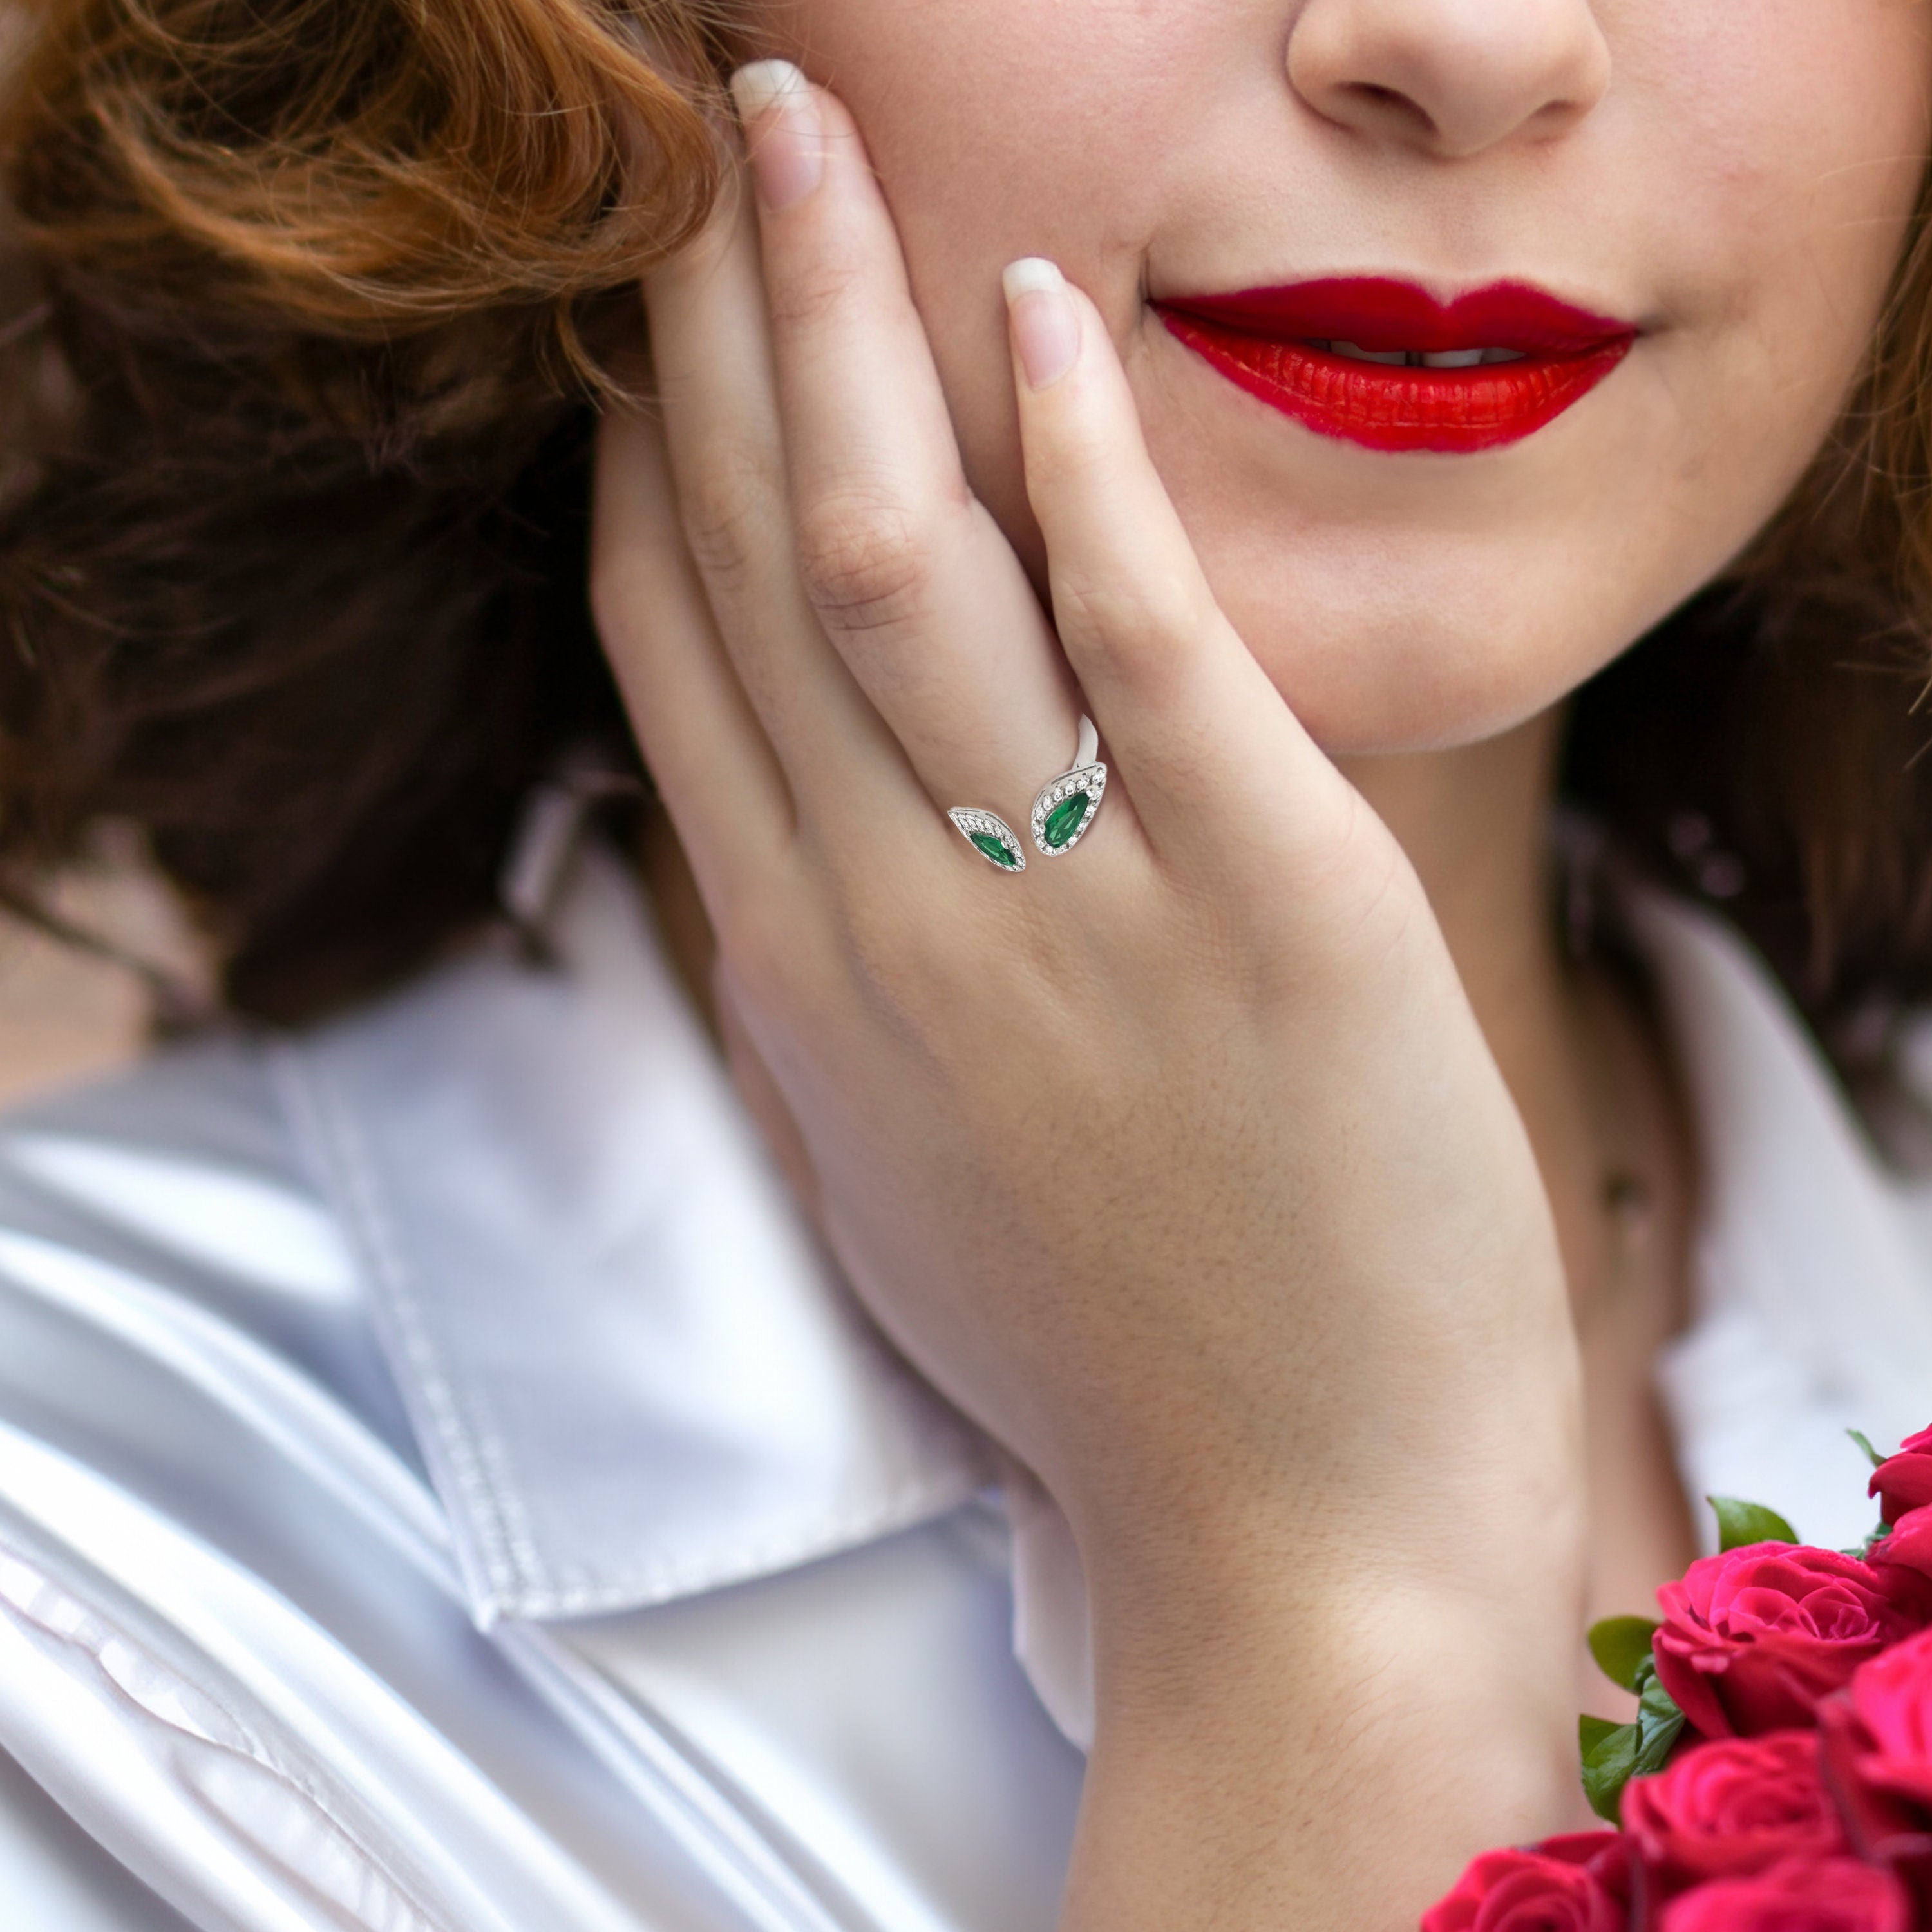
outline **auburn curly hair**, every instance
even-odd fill
[[[691,0],[40,0],[16,10],[16,44],[0,103],[0,186],[10,262],[0,337],[0,888],[26,908],[96,819],[134,819],[214,941],[233,1006],[275,1019],[306,1016],[400,974],[490,910],[500,851],[532,776],[584,740],[629,754],[580,595],[587,437],[612,356],[638,329],[636,278],[702,221],[718,180],[714,95],[729,22]]]
[[[26,910],[99,819],[134,819],[214,942],[232,1007],[276,1021],[305,1018],[396,979],[493,914],[496,878],[520,796],[566,751],[587,742],[632,756],[583,597],[587,448],[598,398],[638,326],[637,277],[693,233],[718,187],[719,80],[740,44],[724,0],[16,0],[0,22],[0,897]],[[1838,430],[1776,525],[1732,572],[1586,688],[1576,701],[1566,784],[1624,842],[1678,881],[1723,898],[1832,1041],[1871,1037],[1870,1014],[1932,993],[1932,782],[1918,710],[1932,658],[1932,253],[1922,206],[1885,320]]]

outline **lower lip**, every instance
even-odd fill
[[[1628,355],[1634,338],[1618,338],[1574,354],[1532,354],[1516,362],[1445,370],[1364,362],[1294,341],[1265,338],[1193,315],[1162,308],[1162,320],[1177,338],[1245,392],[1316,432],[1378,451],[1466,454],[1516,443],[1555,420],[1601,383]]]

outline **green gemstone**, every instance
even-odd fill
[[[1070,794],[1048,813],[1043,824],[1043,842],[1048,848],[1057,850],[1065,845],[1075,836],[1086,819],[1092,804],[1091,794],[1084,790]]]
[[[997,835],[985,832],[977,832],[968,834],[971,843],[993,862],[1007,869],[1015,869],[1018,862],[1016,856]]]

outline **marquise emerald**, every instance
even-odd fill
[[[1004,872],[1017,873],[1024,869],[1026,862],[1018,839],[999,815],[979,808],[961,807],[951,809],[947,815],[963,837],[985,859]]]
[[[1070,794],[1047,813],[1042,830],[1043,843],[1054,851],[1066,845],[1080,829],[1093,805],[1091,794],[1082,790]]]

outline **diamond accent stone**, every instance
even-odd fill
[[[955,808],[946,814],[967,841],[988,862],[1003,872],[1018,872],[1025,868],[1026,860],[1018,838],[999,816],[978,808]]]

